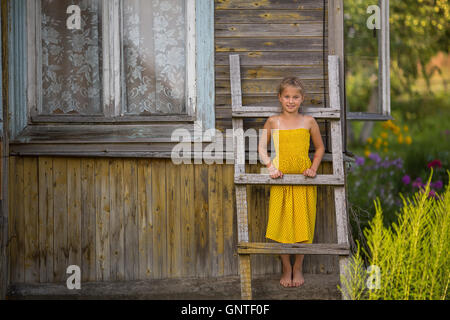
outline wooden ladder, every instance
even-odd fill
[[[345,183],[342,144],[340,99],[339,94],[339,57],[332,55],[328,56],[330,108],[302,108],[302,113],[312,116],[317,119],[328,119],[331,123],[331,139],[333,174],[319,175],[312,179],[300,174],[285,174],[282,179],[271,179],[268,174],[251,174],[245,173],[245,145],[243,127],[243,118],[250,117],[268,117],[280,113],[280,107],[242,106],[240,67],[239,55],[230,55],[230,72],[232,103],[232,118],[235,174],[234,179],[236,190],[238,237],[239,268],[241,283],[241,299],[252,300],[250,254],[323,254],[339,255],[339,266],[341,278],[343,276],[349,258],[350,250],[349,246],[346,204]],[[271,243],[255,243],[249,242],[248,227],[247,198],[247,184],[272,185],[328,185],[334,187],[337,233],[338,243],[324,244],[293,244]],[[348,295],[343,291],[343,299],[347,299]]]

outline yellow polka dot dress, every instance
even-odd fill
[[[312,243],[314,234],[317,194],[317,186],[291,185],[272,185],[270,189],[269,212],[269,218],[265,237],[282,243],[295,243],[299,242]],[[276,156],[273,160],[273,165],[284,174],[301,174],[307,169],[311,167],[311,161],[308,155],[310,140],[310,134],[308,129],[304,128],[282,130],[278,129],[273,129],[273,140],[276,152]]]

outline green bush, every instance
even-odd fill
[[[385,227],[383,223],[383,212],[378,197],[374,202],[376,211],[375,215],[364,232],[367,243],[368,250],[359,247],[356,253],[350,258],[341,280],[339,288],[348,298],[358,300],[362,299],[377,300],[393,299],[400,300],[412,299],[416,300],[423,299],[446,299],[450,280],[450,256],[448,255],[450,244],[450,187],[448,183],[445,190],[435,198],[428,196],[433,170],[424,190],[415,193],[411,200],[402,197],[403,206],[398,215],[398,222],[393,224],[389,227]],[[380,271],[378,282],[371,282],[377,276],[372,274],[367,277],[366,267],[373,266]],[[448,169],[446,174],[450,176]]]

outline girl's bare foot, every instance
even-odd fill
[[[283,272],[282,276],[280,280],[280,284],[284,287],[291,287],[292,285],[292,268],[291,266],[287,267],[283,266]]]
[[[296,268],[294,265],[293,272],[293,277],[292,286],[297,287],[298,287],[304,284],[304,279],[301,268]]]

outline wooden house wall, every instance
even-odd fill
[[[279,105],[276,94],[276,87],[285,76],[297,76],[303,81],[307,92],[305,100],[302,106],[311,107],[326,107],[328,39],[327,32],[328,1],[314,0],[277,0],[263,1],[241,0],[217,0],[215,4],[215,81],[216,127],[220,129],[231,128],[231,99],[229,69],[229,54],[239,54],[241,66],[242,98],[243,105],[271,106]],[[244,127],[262,127],[265,119],[244,120]],[[324,135],[326,129],[322,126]]]
[[[210,277],[238,275],[236,247],[237,243],[233,165],[220,165],[192,164],[174,165],[170,159],[103,159],[48,157],[10,157],[9,186],[9,229],[10,277],[11,283],[55,282],[66,281],[66,268],[70,265],[81,266],[82,281],[93,281],[151,279],[186,277]],[[269,193],[269,186],[248,186],[249,225],[250,241],[265,242]],[[336,242],[332,187],[319,186],[315,243]],[[305,256],[304,271],[312,273],[337,273],[335,256]],[[269,274],[281,271],[279,258],[272,255],[255,256],[251,257],[253,274]],[[247,172],[258,172],[260,165],[247,165]],[[329,164],[324,163],[319,171],[331,171]]]
[[[238,275],[237,241],[233,176],[235,168],[231,165],[207,164],[175,165],[169,159],[97,158],[37,157],[9,157],[9,232],[10,282],[60,282],[66,279],[66,268],[72,264],[81,266],[82,281],[96,281]],[[305,106],[326,106],[327,37],[323,38],[323,16],[327,17],[327,1],[307,0],[298,1],[284,0],[215,0],[215,83],[216,127],[222,130],[231,128],[231,104],[228,55],[237,51],[241,57],[243,105],[277,105],[275,87],[285,75],[295,75],[304,80],[307,92]],[[251,241],[264,241],[270,186],[248,186],[249,229]],[[336,242],[333,187],[318,186],[317,216],[315,238],[316,243]],[[305,256],[303,271],[313,273],[338,273],[337,256]],[[254,255],[252,259],[252,274],[278,273],[282,270],[277,256]],[[332,173],[330,162],[322,162],[318,173]],[[245,121],[249,127],[262,127],[263,119]],[[247,166],[247,172],[260,172],[260,164]],[[323,135],[327,134],[325,125],[320,123]]]

